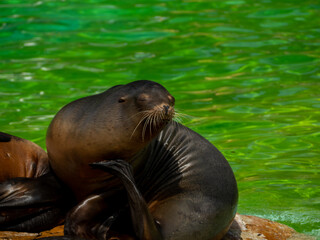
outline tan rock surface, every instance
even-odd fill
[[[58,226],[50,230],[39,233],[34,233],[16,232],[4,231],[0,232],[0,240],[31,240],[40,238],[44,237],[57,236],[63,236],[63,226]]]
[[[295,230],[285,225],[265,219],[253,216],[241,215],[237,214],[232,224],[230,229],[226,235],[222,240],[316,240],[315,237],[305,235],[297,233]],[[39,233],[4,232],[0,232],[0,240],[29,240],[36,239],[44,237],[57,236],[63,236],[63,226],[58,226],[50,230]],[[111,239],[131,240],[132,239],[125,236],[120,236]]]
[[[283,224],[275,222],[269,220],[254,216],[250,216],[237,214],[228,232],[222,240],[315,240],[317,238],[298,233],[293,229]]]

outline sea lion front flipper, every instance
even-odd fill
[[[96,238],[101,239],[108,239],[108,232],[113,223],[117,217],[117,213],[111,215],[110,211],[115,211],[109,208],[108,203],[104,198],[103,194],[95,194],[97,195],[92,195],[87,198],[83,200],[68,212],[65,222],[64,231],[64,235],[72,237],[78,237],[88,239]]]
[[[47,174],[37,178],[18,178],[10,179],[4,182],[0,183],[0,230],[25,231],[36,232],[45,230],[54,226],[62,222],[66,210],[71,204],[70,199],[52,174]]]
[[[159,227],[152,216],[144,199],[140,192],[137,188],[134,179],[131,165],[125,161],[118,159],[116,160],[111,160],[94,163],[90,164],[91,167],[101,169],[120,178],[127,192],[131,215],[133,227],[136,235],[139,239],[149,240],[150,239],[155,240],[159,240],[163,239],[162,235],[158,227]]]

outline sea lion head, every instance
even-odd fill
[[[139,139],[143,141],[151,140],[154,137],[166,126],[169,121],[171,121],[175,113],[174,108],[175,99],[163,86],[155,82],[146,80],[139,80],[122,86],[117,92],[118,96],[117,100],[118,109],[125,112],[127,119],[130,123],[131,129],[129,129],[132,138],[136,141]]]

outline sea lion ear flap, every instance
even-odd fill
[[[12,137],[11,135],[1,132],[0,133],[0,142],[10,142]]]

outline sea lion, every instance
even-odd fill
[[[47,134],[47,147],[50,165],[57,176],[70,187],[79,202],[68,214],[65,224],[65,235],[74,236],[87,239],[107,239],[112,236],[112,231],[131,233],[134,238],[150,240],[165,239],[220,239],[228,229],[236,213],[238,194],[235,177],[230,166],[222,154],[209,142],[198,134],[184,126],[173,121],[175,99],[162,85],[151,81],[141,80],[124,85],[119,85],[99,94],[82,98],[68,104],[59,111],[50,124]]]
[[[39,146],[31,141],[14,136],[6,133],[0,132],[0,224],[0,230],[39,232],[51,228],[57,224],[61,223],[65,215],[67,207],[66,201],[63,194],[63,188],[50,171],[47,153]]]
[[[14,136],[6,133],[0,132],[0,166],[4,166],[0,170],[0,182],[10,179],[18,177],[35,178],[43,175],[49,172],[49,166],[47,153],[39,146],[31,141]]]

